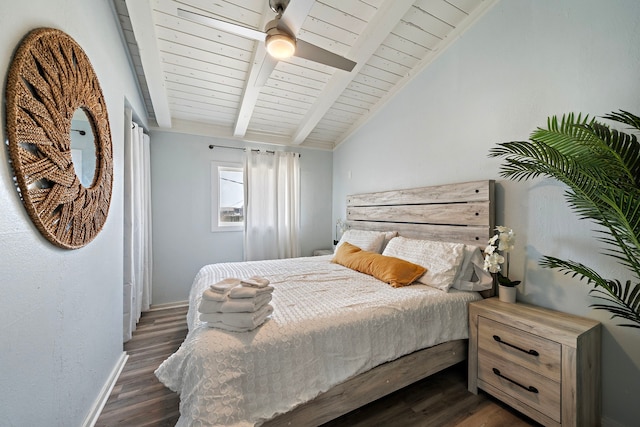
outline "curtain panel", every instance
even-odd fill
[[[128,110],[129,120],[124,123],[131,123],[130,132],[125,132],[124,181],[124,226],[123,317],[123,342],[130,340],[142,312],[149,309],[151,302],[152,257],[150,165],[150,143],[149,136],[143,133],[143,129],[131,120],[131,112]]]
[[[256,260],[289,258],[300,256],[299,234],[300,230],[300,177],[299,154],[289,152],[278,152],[272,153],[247,150],[245,157],[245,232],[244,257],[246,261]]]

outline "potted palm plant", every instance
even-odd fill
[[[522,282],[509,279],[509,262],[510,252],[514,247],[515,239],[515,235],[512,229],[504,226],[497,226],[495,235],[489,241],[484,251],[485,255],[484,262],[484,269],[492,274],[494,278],[494,283],[498,283],[498,295],[500,300],[504,302],[515,303],[516,297],[516,286]]]
[[[559,119],[555,116],[548,119],[547,129],[539,128],[532,133],[529,141],[518,141],[502,143],[490,151],[490,157],[505,158],[500,173],[502,177],[518,181],[544,176],[554,178],[568,186],[564,197],[581,219],[588,219],[603,227],[598,233],[598,239],[607,249],[605,254],[614,258],[631,271],[635,284],[630,280],[623,281],[603,277],[594,270],[576,261],[562,260],[552,256],[544,256],[540,262],[540,266],[557,269],[585,281],[593,287],[590,292],[599,301],[591,307],[611,312],[613,318],[624,319],[621,325],[640,329],[640,143],[635,135],[618,131],[587,116],[568,114]],[[629,126],[632,131],[640,132],[640,117],[625,111],[620,111],[603,116],[607,119]]]

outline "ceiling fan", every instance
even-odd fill
[[[231,23],[197,13],[178,8],[178,16],[224,31],[243,37],[265,42],[265,46],[268,53],[274,60],[288,59],[291,55],[347,71],[351,71],[357,63],[334,53],[295,37],[292,30],[286,25],[286,19],[282,19],[290,0],[269,0],[269,6],[276,14],[275,18],[267,23],[264,32],[240,25]]]

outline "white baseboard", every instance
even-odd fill
[[[123,351],[119,359],[113,369],[106,382],[103,386],[98,397],[94,403],[91,409],[83,424],[83,427],[93,427],[97,421],[124,367],[129,356],[126,352]]]
[[[184,300],[186,301],[180,301],[169,303],[152,305],[149,310],[150,311],[155,311],[159,310],[175,308],[188,306],[188,301]]]

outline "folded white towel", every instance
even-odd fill
[[[245,285],[258,288],[262,288],[268,286],[270,282],[269,281],[269,280],[263,277],[259,276],[254,276],[240,280],[242,284]]]
[[[208,288],[203,292],[202,297],[203,302],[204,300],[216,302],[223,302],[227,300],[228,291],[227,293],[222,293],[216,292]]]
[[[215,292],[221,293],[225,293],[235,286],[239,285],[241,282],[241,280],[237,278],[226,278],[210,286],[211,290]]]
[[[257,311],[272,299],[271,293],[267,293],[254,297],[256,298],[227,299],[221,302],[205,299],[203,292],[203,297],[197,310],[201,313],[213,313],[217,312],[224,313],[249,312],[249,313]]]
[[[204,313],[200,314],[200,320],[208,322],[208,326],[217,327],[225,326],[238,329],[238,331],[243,330],[251,330],[262,324],[273,311],[273,307],[269,304],[267,304],[256,312],[252,313]]]
[[[232,326],[227,325],[221,322],[206,322],[207,327],[215,328],[232,332],[236,332],[240,333],[249,332],[257,328],[262,325],[262,324],[255,326],[257,327],[245,328],[240,328]],[[265,321],[266,323],[266,318]]]
[[[251,286],[247,286],[241,285],[242,286],[237,286],[231,289],[228,294],[228,297],[232,299],[236,299],[253,298],[263,294],[273,292],[274,288],[271,286],[267,286],[259,288]]]

